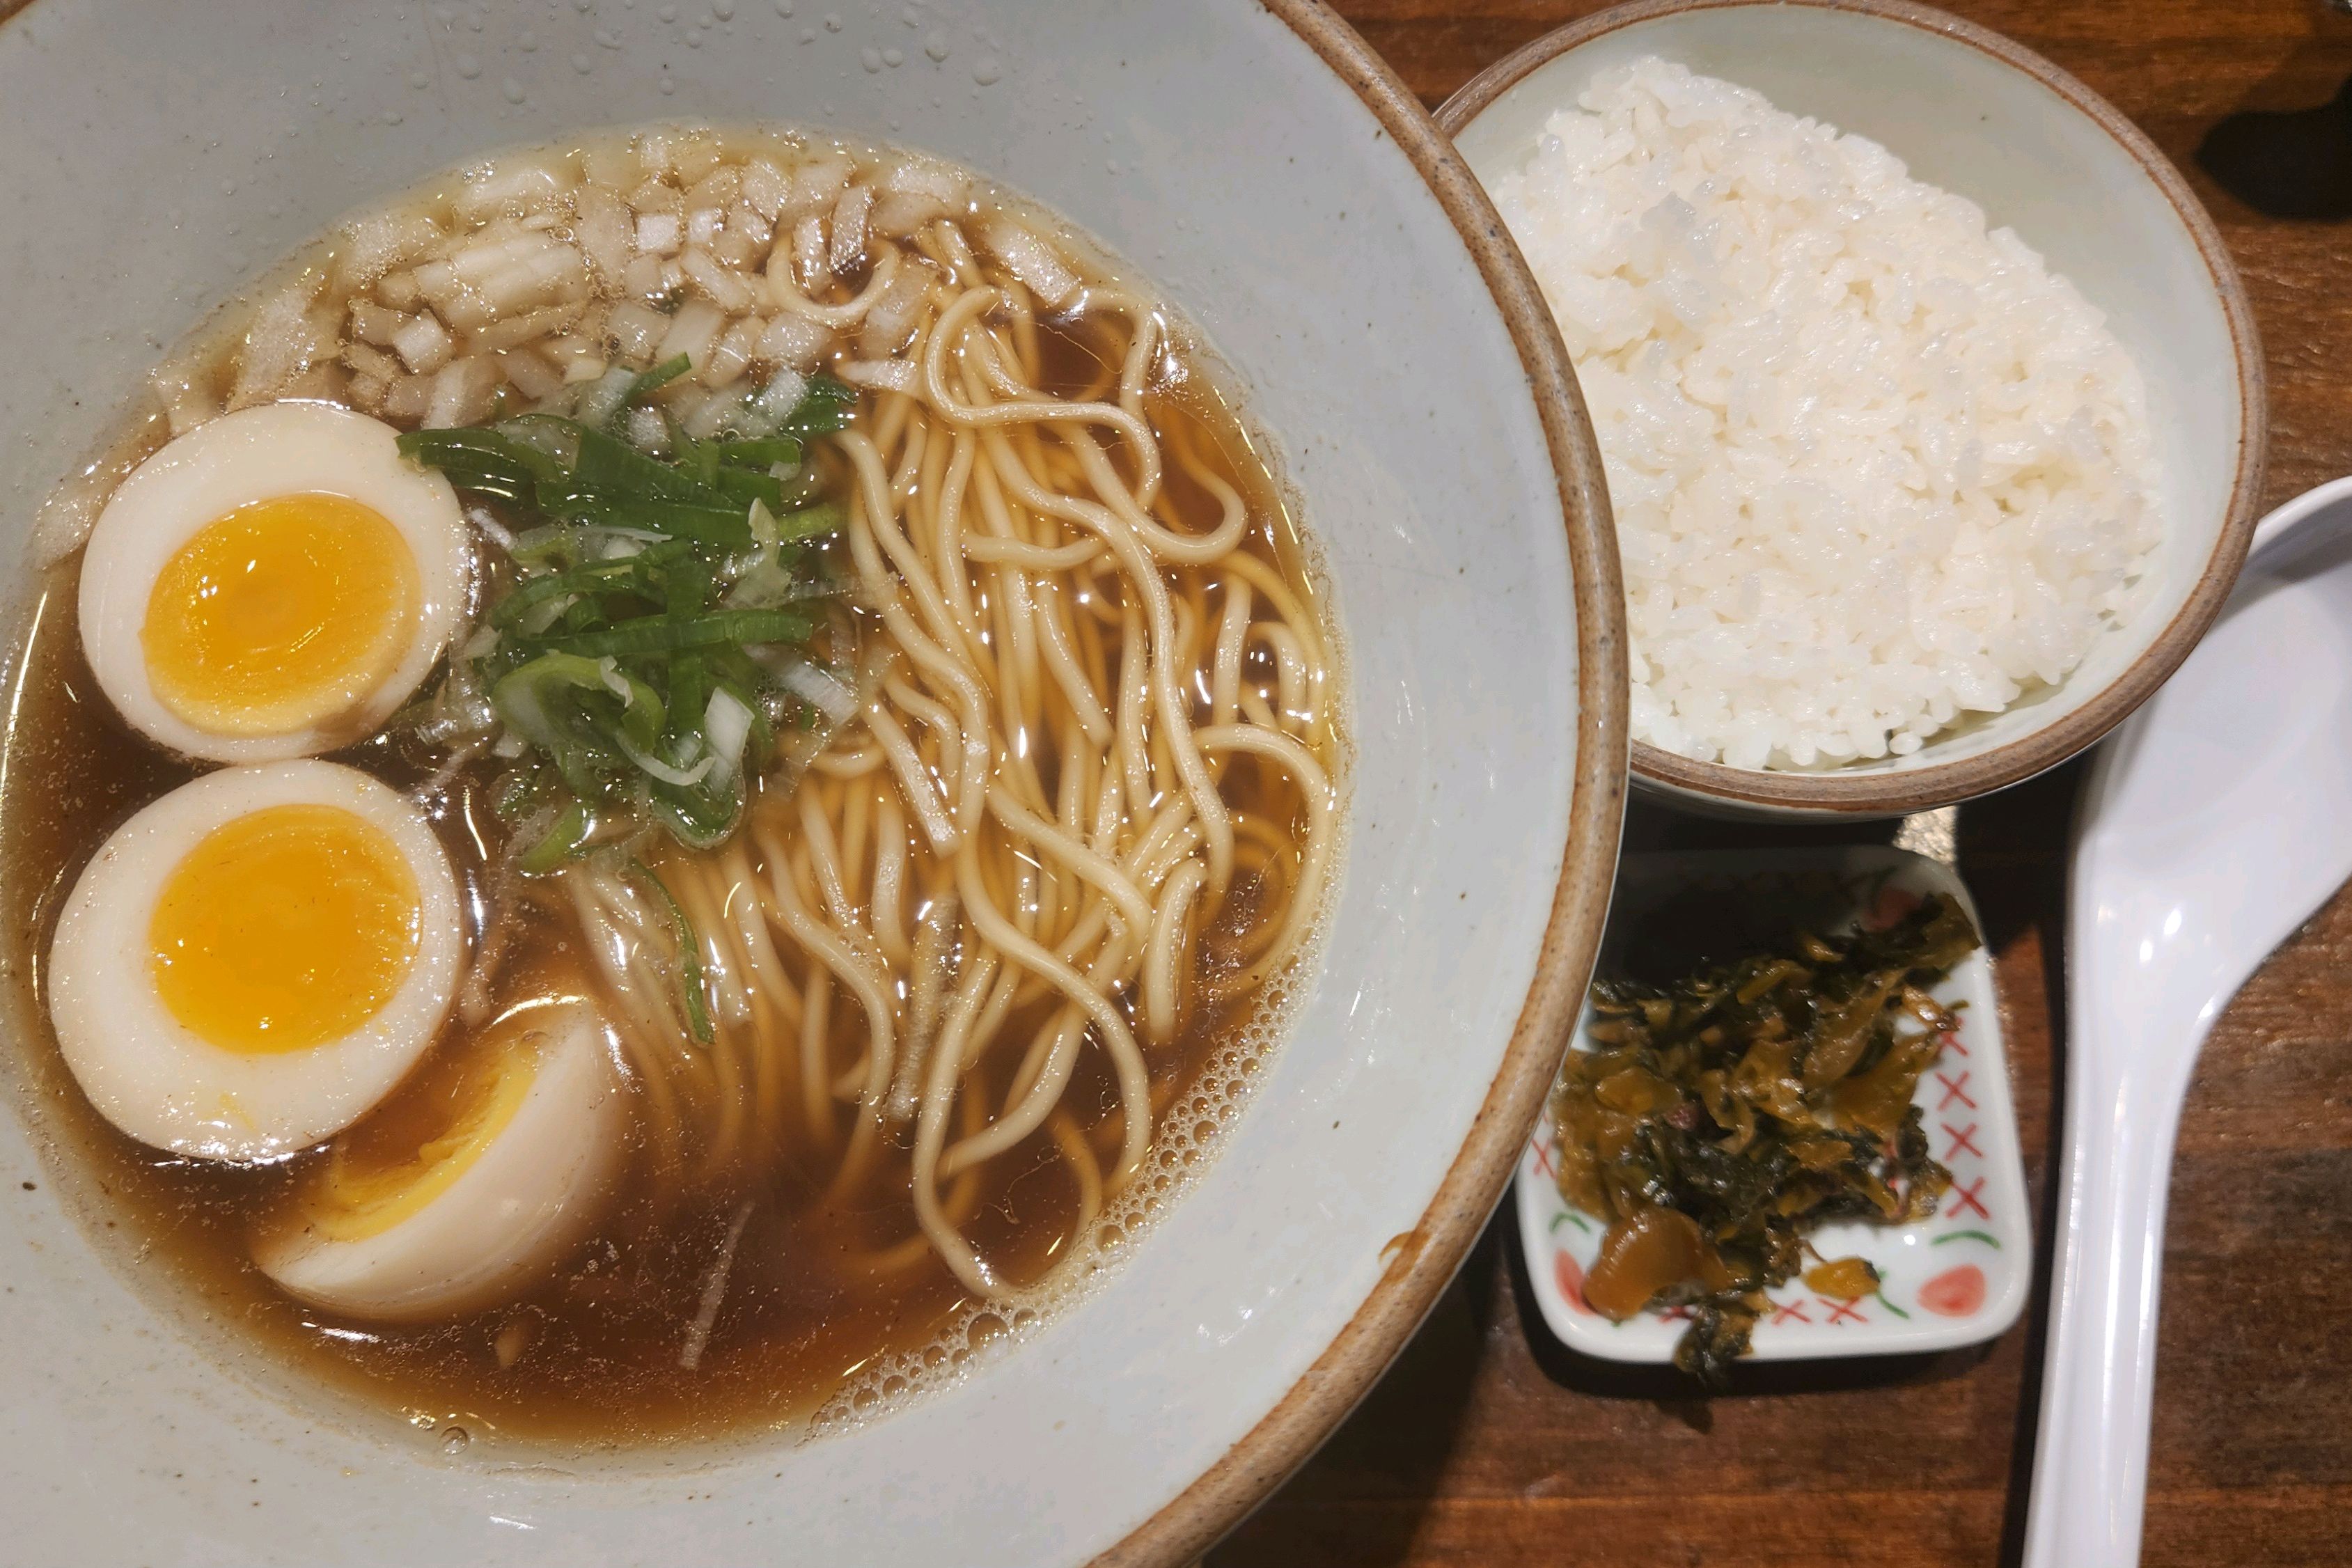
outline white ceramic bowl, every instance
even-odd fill
[[[1351,651],[1349,847],[1320,977],[1223,1153],[1101,1289],[952,1390],[843,1437],[588,1456],[473,1446],[452,1457],[436,1435],[297,1386],[128,1253],[71,1157],[46,1147],[33,1116],[0,1116],[0,1258],[10,1289],[0,1321],[0,1468],[8,1475],[11,1562],[280,1563],[1020,1564],[1185,1560],[1289,1472],[1369,1385],[1444,1285],[1507,1180],[1582,995],[1614,856],[1624,757],[1621,598],[1598,471],[1557,337],[1476,185],[1421,110],[1354,36],[1302,0],[1101,7],[1073,0],[799,1],[609,0],[513,7],[310,0],[197,6],[160,0],[38,0],[0,26],[0,100],[20,133],[0,155],[1,505],[12,559],[40,500],[204,310],[335,216],[452,163],[593,125],[792,118],[938,151],[1004,179],[1083,225],[1165,287],[1246,385],[1315,534]]]
[[[2108,630],[2061,685],[1910,755],[1819,773],[1753,771],[1688,760],[1642,743],[1632,748],[1633,782],[1674,805],[1711,814],[1813,820],[1894,816],[1937,807],[2018,783],[2084,750],[2153,692],[2213,621],[2242,562],[2256,512],[2266,420],[2262,353],[2247,300],[2225,247],[2184,181],[2143,133],[2081,82],[2015,43],[1939,11],[1891,0],[1646,0],[1600,13],[1538,39],[1480,74],[1438,112],[1473,169],[1488,183],[1523,165],[1549,116],[1573,102],[1597,70],[1653,54],[1759,90],[1778,107],[1876,140],[1906,162],[1912,175],[1978,202],[1994,226],[2009,226],[2079,287],[2136,357],[2146,381],[2168,530],[2154,591],[2127,626]]]

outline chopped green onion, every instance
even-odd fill
[[[780,673],[814,633],[817,619],[788,605],[845,591],[840,579],[809,564],[807,542],[841,531],[845,514],[833,503],[786,508],[786,496],[806,496],[805,436],[840,428],[855,394],[827,376],[772,388],[774,401],[795,398],[788,422],[761,408],[758,418],[702,440],[670,432],[671,456],[656,458],[617,437],[610,425],[624,416],[667,423],[666,414],[631,405],[692,368],[678,355],[642,374],[600,379],[575,405],[583,419],[530,412],[488,426],[404,435],[402,451],[508,514],[516,584],[489,609],[483,630],[453,658],[448,689],[468,691],[485,723],[503,723],[502,755],[532,758],[508,776],[499,810],[508,822],[554,820],[522,855],[528,869],[552,868],[577,856],[604,825],[643,813],[692,848],[721,843],[741,818],[744,777],[767,765],[777,731],[795,707]]]
[[[807,640],[814,627],[808,617],[788,611],[767,609],[736,609],[683,619],[655,616],[626,620],[602,630],[550,639],[546,646],[556,654],[597,658],[604,657],[632,657],[698,648]]]
[[[851,387],[831,376],[821,373],[812,377],[801,401],[778,428],[780,434],[805,436],[830,434],[846,426],[849,407],[855,403],[856,394]]]
[[[719,545],[736,545],[749,541],[748,506],[709,504],[593,489],[541,488],[535,497],[541,508],[550,514],[599,526],[641,531],[671,538],[688,538]]]
[[[638,374],[631,381],[622,401],[624,406],[634,405],[653,392],[690,373],[693,368],[689,357],[682,353]]]
[[[656,873],[642,860],[634,860],[631,867],[655,891],[671,917],[679,952],[682,988],[691,1032],[695,1040],[707,1045],[716,1038],[703,995],[704,973],[698,934],[679,903]]]
[[[491,625],[503,628],[521,625],[528,611],[549,601],[569,595],[641,591],[656,580],[655,574],[671,561],[690,555],[692,541],[670,540],[651,546],[633,555],[604,561],[527,579],[490,611]]]
[[[785,542],[794,542],[839,531],[845,523],[845,513],[836,502],[824,502],[782,514],[777,520],[779,539]]]
[[[584,804],[575,796],[559,816],[545,834],[520,858],[520,867],[526,874],[538,875],[549,872],[575,858],[586,841],[594,824]]]
[[[723,441],[716,444],[719,462],[730,466],[765,470],[776,464],[796,464],[802,460],[804,449],[799,440],[789,436]]]
[[[648,456],[604,432],[582,428],[579,433],[578,457],[571,476],[580,488],[689,502],[711,502],[718,499],[709,489],[679,469]]]

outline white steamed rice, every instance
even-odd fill
[[[2099,313],[2008,228],[1990,231],[1973,203],[1908,178],[1904,164],[1874,142],[1777,110],[1759,94],[1653,58],[1600,73],[1574,108],[1554,115],[1523,171],[1499,182],[1494,197],[1555,311],[1599,434],[1623,560],[1632,627],[1632,733],[1666,751],[1742,767],[1814,768],[1911,752],[1969,712],[1993,713],[2075,668],[2105,626],[2127,616],[2160,534],[2142,381]]]

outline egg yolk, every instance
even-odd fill
[[[183,1025],[219,1049],[251,1055],[299,1051],[341,1038],[379,1013],[404,984],[422,942],[422,899],[407,861],[387,834],[354,813],[331,805],[289,804],[252,812],[207,834],[166,877],[150,921],[150,973],[166,1009]]]
[[[514,1118],[536,1077],[542,1037],[526,1012],[454,1049],[445,1046],[394,1100],[339,1139],[304,1192],[299,1205],[302,1221],[330,1239],[350,1241],[383,1233],[421,1210],[467,1170]]]
[[[391,679],[413,638],[421,593],[415,556],[397,528],[376,510],[341,495],[306,493],[263,500],[239,508],[201,528],[164,563],[150,594],[142,636],[151,689],[172,714],[208,733],[236,736],[281,733],[338,718]]]

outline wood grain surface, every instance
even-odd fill
[[[1983,1566],[2017,1560],[2031,1465],[2052,1221],[2048,1180],[2064,1050],[2062,948],[2066,832],[2081,771],[2073,767],[1959,811],[1951,837],[1992,943],[2042,1252],[2027,1321],[1990,1346],[1944,1355],[1747,1371],[1733,1394],[1703,1400],[1675,1377],[1579,1358],[1548,1337],[1527,1292],[1512,1217],[1500,1214],[1424,1329],[1364,1406],[1298,1477],[1209,1557],[1211,1568],[1558,1563]],[[2250,982],[2210,1038],[2190,1094],[2172,1188],[2144,1561],[2151,1567],[2352,1563],[2352,1321],[2339,1295],[2352,1266],[2352,896],[2340,895]],[[2273,405],[2266,507],[2352,468],[2352,227],[2268,221],[2231,200],[2193,165],[2193,149],[2217,118],[2244,108],[2302,108],[2326,100],[2352,71],[2352,22],[2309,0],[1948,0],[1949,8],[2041,51],[2112,100],[2186,171],[2228,238],[2253,297],[2267,351]],[[1339,7],[1432,107],[1496,57],[1598,5],[1521,0],[1339,0]],[[1636,807],[1628,845],[1778,842],[1796,836],[1689,824]]]

